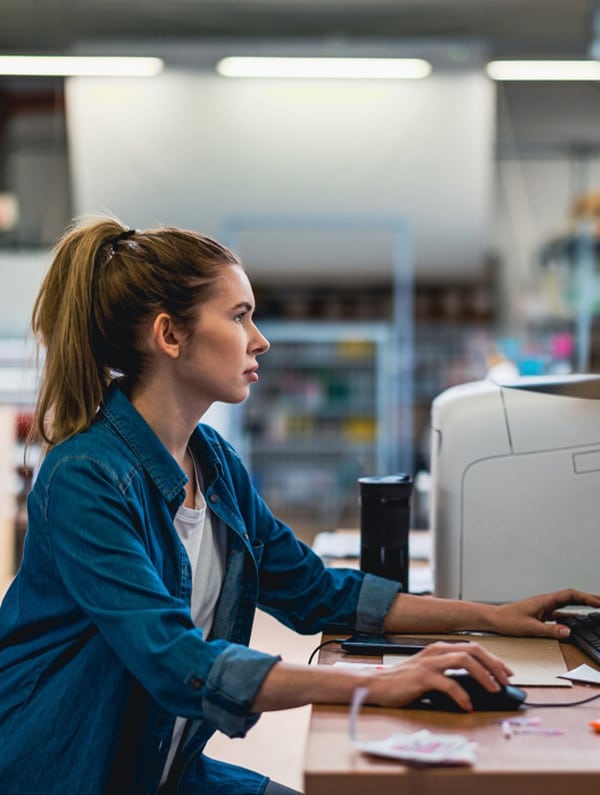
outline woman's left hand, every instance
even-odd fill
[[[569,605],[583,605],[600,608],[600,596],[586,593],[575,589],[565,589],[555,592],[539,595],[497,606],[493,612],[493,619],[496,626],[494,630],[502,634],[520,636],[541,636],[562,639],[568,637],[570,630],[566,626],[559,623],[547,623],[555,620],[557,611]]]

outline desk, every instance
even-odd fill
[[[543,727],[561,729],[564,733],[558,736],[516,735],[509,739],[503,737],[498,719],[514,714],[483,712],[466,714],[363,707],[358,722],[359,739],[383,738],[394,732],[411,733],[423,728],[442,733],[461,734],[478,743],[477,762],[473,767],[411,768],[399,762],[369,757],[354,749],[348,735],[348,708],[343,706],[312,706],[304,769],[306,795],[362,795],[373,792],[377,795],[523,795],[597,795],[600,785],[600,736],[588,727],[588,720],[600,718],[600,699],[589,704],[568,708],[528,708],[527,717],[540,716]],[[575,685],[571,688],[527,688],[530,701],[556,703],[579,700],[600,691],[597,687]],[[339,659],[373,662],[375,658],[347,657],[336,644],[321,650],[320,662],[327,664]],[[560,644],[568,668],[591,661],[581,652],[567,644]]]

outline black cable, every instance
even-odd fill
[[[325,646],[332,644],[339,644],[341,641],[340,637],[335,639],[332,639],[325,641],[316,647],[311,653],[308,659],[308,665],[311,664],[316,654]]]
[[[593,696],[578,701],[568,702],[552,703],[548,702],[542,703],[531,703],[525,700],[525,706],[528,707],[542,708],[563,707],[568,707],[575,706],[591,702],[596,700],[600,698],[600,693],[598,693]]]

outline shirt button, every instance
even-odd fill
[[[217,494],[212,493],[209,498],[212,503],[214,503],[218,502],[219,498]]]
[[[201,689],[202,685],[202,679],[198,677],[192,677],[190,680],[190,684],[193,689],[197,690]]]
[[[244,539],[249,540],[249,536],[247,532],[244,532],[243,535]]]

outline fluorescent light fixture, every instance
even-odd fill
[[[157,75],[163,68],[164,64],[161,59],[152,57],[116,57],[94,56],[30,56],[20,55],[12,56],[0,56],[0,74],[16,76],[87,76],[110,77],[148,77]]]
[[[331,79],[418,79],[426,77],[431,73],[431,65],[423,59],[409,58],[386,58],[294,57],[241,57],[234,56],[224,58],[217,64],[216,69],[219,74],[226,77],[245,77]]]
[[[584,60],[580,61],[570,60],[545,61],[509,60],[498,60],[487,63],[486,70],[488,76],[495,80],[502,81],[579,81],[600,80],[600,62],[595,60]]]

